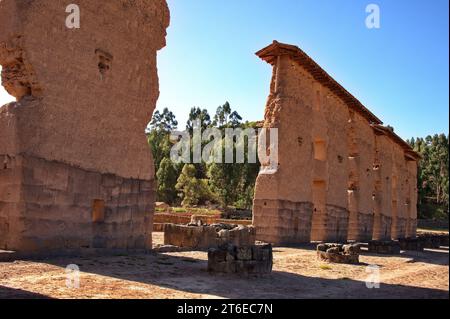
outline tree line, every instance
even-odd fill
[[[430,135],[424,138],[413,138],[407,141],[422,157],[419,164],[418,171],[418,212],[419,218],[425,218],[444,219],[448,220],[449,212],[449,136],[444,134],[436,134],[432,136]]]
[[[157,184],[157,200],[173,205],[191,206],[213,204],[219,205],[224,208],[231,206],[241,209],[250,209],[252,205],[255,181],[259,171],[259,163],[248,163],[247,155],[244,163],[204,163],[173,163],[170,158],[170,153],[173,143],[170,139],[170,133],[179,129],[175,116],[167,107],[160,111],[156,111],[148,127],[147,138],[153,154],[154,160]],[[242,118],[237,111],[233,111],[230,105],[227,101],[226,103],[218,107],[214,115],[210,115],[207,110],[196,107],[190,109],[185,129],[192,134],[194,127],[194,121],[199,120],[203,130],[214,127],[219,129],[222,133],[223,138],[225,138],[225,128],[242,129],[251,128],[256,129],[256,122],[243,122]],[[245,146],[245,156],[249,150]],[[223,157],[226,152],[222,152]]]

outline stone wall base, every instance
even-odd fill
[[[401,250],[412,251],[423,251],[424,247],[423,248],[423,243],[417,238],[403,238],[398,240],[400,245]]]
[[[208,272],[228,273],[249,274],[267,274],[272,271],[273,261],[273,257],[272,246],[269,244],[259,244],[261,245],[243,246],[227,245],[217,248],[213,248],[208,251]]]
[[[372,240],[374,241],[369,241],[368,246],[368,250],[370,253],[383,254],[399,254],[401,249],[400,247],[400,243],[398,241],[390,240],[384,241]]]
[[[448,247],[449,245],[449,235],[447,234],[424,233],[423,233],[419,233],[417,237],[418,240],[424,248],[430,248],[434,249],[439,248],[442,246]]]
[[[391,235],[393,239],[401,239],[406,237],[408,225],[408,218],[404,218],[398,217],[392,219],[392,228]]]
[[[311,234],[311,219],[313,211],[313,204],[309,202],[293,202],[285,200],[267,200],[255,199],[253,207],[253,224],[256,228],[256,239],[261,241],[268,242],[275,244],[284,244],[309,243]]]
[[[374,218],[374,214],[368,214],[359,212],[350,220],[348,228],[348,240],[365,242],[371,240],[373,236]]]
[[[333,244],[327,243],[329,244],[319,244],[317,247],[317,255],[319,260],[336,263],[359,264],[360,244],[349,244],[345,245],[341,244]]]
[[[388,216],[381,214],[379,214],[374,216],[373,238],[373,240],[382,241],[387,241],[391,239],[392,219],[390,216]]]
[[[55,251],[86,249],[151,249],[152,244],[151,237],[154,206],[154,182],[149,180],[126,179],[115,175],[89,171],[59,162],[50,161],[26,155],[10,156],[0,154],[3,164],[0,170],[0,249],[11,250],[27,253],[38,253],[49,254]]]
[[[349,214],[348,209],[332,205],[326,205],[326,214],[320,217],[317,222],[314,223],[311,232],[311,241],[332,242],[339,242],[343,243],[347,242],[348,231],[349,221]]]

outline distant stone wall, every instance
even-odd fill
[[[252,224],[252,220],[234,220],[224,219],[220,218],[220,216],[183,214],[173,213],[155,213],[153,220],[153,230],[161,232],[164,231],[165,224],[187,224],[191,222],[193,215],[196,220],[200,220],[204,224],[213,224],[220,223],[231,224],[244,225],[248,226]]]
[[[240,246],[246,246],[253,245],[255,241],[255,230],[252,226],[247,227],[243,226],[221,224],[206,226],[192,226],[186,225],[166,224],[164,228],[164,245],[168,245],[180,247],[186,247],[194,249],[206,249],[214,247],[218,247],[225,244],[230,244]]]
[[[423,219],[418,219],[417,222],[417,226],[418,228],[440,229],[448,231],[449,229],[449,221],[447,220],[441,220]]]

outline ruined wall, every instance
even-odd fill
[[[154,175],[152,157],[143,131],[151,117],[159,94],[156,61],[157,51],[165,46],[166,29],[169,23],[169,12],[165,0],[76,1],[81,11],[81,29],[66,28],[66,2],[59,0],[5,0],[0,2],[0,63],[2,67],[2,85],[19,101],[0,108],[0,157],[8,163],[0,173],[0,229],[7,229],[7,235],[0,235],[0,244],[10,249],[29,250],[74,247],[118,247],[123,248],[148,247],[151,243],[150,235],[154,201],[153,183]]]
[[[253,223],[257,230],[257,238],[264,241],[275,243],[284,243],[309,241],[311,228],[311,219],[313,207],[313,202],[311,186],[312,180],[312,164],[313,148],[311,131],[307,125],[297,125],[299,119],[304,119],[309,122],[312,117],[312,107],[314,96],[309,88],[312,84],[300,67],[293,63],[288,56],[280,56],[274,69],[271,86],[271,90],[266,107],[264,128],[278,128],[278,139],[284,141],[278,152],[279,170],[274,174],[266,173],[264,165],[256,181],[253,215]]]
[[[257,239],[279,244],[284,243],[316,241],[336,241],[343,242],[347,240],[367,241],[373,239],[379,240],[415,236],[416,201],[418,196],[413,193],[416,168],[405,160],[408,152],[411,162],[416,163],[418,157],[407,144],[391,131],[381,125],[381,121],[335,81],[299,48],[275,42],[256,53],[259,57],[273,66],[273,72],[270,93],[266,107],[264,128],[278,128],[279,135],[278,140],[279,165],[277,171],[268,173],[264,162],[256,183],[253,216],[253,222],[257,231]]]

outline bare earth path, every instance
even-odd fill
[[[58,258],[42,261],[19,261],[0,264],[0,298],[192,298],[449,298],[449,262],[448,247],[437,250],[427,250],[422,253],[410,252],[395,256],[372,255],[365,252],[360,257],[361,265],[349,265],[327,264],[316,259],[315,251],[307,248],[274,247],[274,273],[263,277],[247,277],[227,275],[210,275],[206,270],[206,252],[160,253],[110,257]],[[70,264],[77,264],[81,270],[79,290],[67,288],[65,267]],[[381,285],[379,289],[367,289],[365,282],[367,276],[366,265],[378,265],[380,269]],[[155,233],[155,242],[161,241],[161,233]]]

